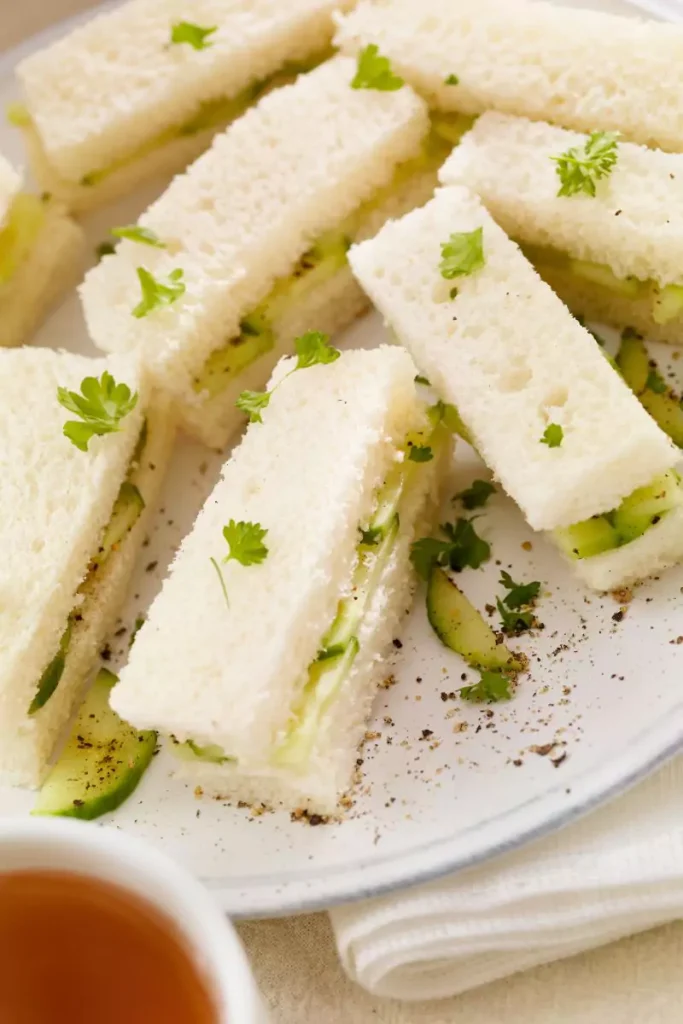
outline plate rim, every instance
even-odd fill
[[[307,879],[305,870],[264,878],[243,878],[237,883],[197,876],[226,912],[236,919],[276,917],[328,909],[438,880],[446,875],[458,873],[519,849],[569,825],[630,789],[683,750],[683,700],[642,731],[637,738],[611,757],[573,777],[569,791],[560,778],[556,784],[502,813],[477,823],[455,837],[451,835],[371,862],[357,861],[352,868],[330,867]],[[57,33],[68,30],[119,4],[116,0],[106,0],[82,12],[56,22],[0,54],[0,78],[14,77],[14,69],[19,60],[54,39]],[[634,7],[634,0],[622,0],[625,8]]]

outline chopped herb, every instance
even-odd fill
[[[460,696],[465,700],[475,703],[492,703],[511,699],[510,680],[506,675],[499,671],[491,671],[485,670],[480,673],[480,682],[470,686],[462,687],[459,691]]]
[[[133,647],[132,646],[136,638],[137,634],[146,621],[146,617],[143,615],[139,615],[141,616],[136,617],[133,630],[132,630],[129,642],[129,647]]]
[[[357,70],[350,86],[355,89],[373,89],[381,91],[397,91],[404,85],[404,80],[392,71],[389,59],[380,54],[377,44],[370,44],[358,54]]]
[[[431,386],[430,381],[424,376],[419,374],[415,376],[414,381],[419,384],[426,386]]]
[[[239,396],[236,403],[237,407],[248,415],[250,422],[262,422],[261,411],[268,406],[271,396],[284,380],[297,370],[309,368],[317,364],[329,364],[338,359],[341,353],[329,344],[328,336],[320,332],[309,331],[295,340],[295,350],[298,358],[296,366],[285,375],[271,391],[267,392],[244,391]]]
[[[665,381],[659,373],[656,368],[652,367],[649,371],[646,382],[646,388],[658,394],[663,394],[667,392],[668,387]]]
[[[457,286],[455,286],[450,289],[449,294],[449,298],[452,300],[456,298],[458,294],[458,290]]]
[[[535,581],[528,584],[519,583],[515,583],[508,572],[501,570],[500,584],[510,592],[504,597],[504,602],[510,609],[517,609],[521,607],[532,605],[539,595],[541,585],[539,581]]]
[[[411,560],[416,570],[423,578],[428,579],[433,566],[449,567],[454,571],[462,571],[465,567],[477,568],[490,558],[490,545],[477,534],[473,525],[473,520],[461,518],[454,524],[446,523],[440,527],[449,539],[423,538],[413,543],[411,547]]]
[[[84,422],[68,421],[64,424],[63,433],[80,450],[87,451],[89,442],[93,436],[102,436],[109,433],[118,432],[120,421],[134,409],[138,400],[137,391],[133,394],[126,383],[117,384],[112,375],[105,371],[99,380],[94,377],[85,377],[81,383],[81,395],[62,387],[57,388],[57,399],[60,405],[78,416]]]
[[[427,462],[433,459],[433,452],[430,446],[411,445],[410,448],[408,458],[412,461],[419,463]]]
[[[98,262],[107,255],[112,255],[115,251],[115,247],[113,243],[109,241],[105,241],[97,245],[95,251]]]
[[[223,535],[229,547],[229,554],[223,558],[224,564],[233,559],[245,566],[259,564],[264,561],[268,554],[268,549],[263,542],[268,531],[264,529],[257,523],[231,520],[223,529]]]
[[[127,226],[117,227],[111,229],[111,234],[119,238],[126,239],[143,244],[159,248],[166,248],[166,246],[152,230],[139,225],[131,225]]]
[[[540,443],[546,444],[550,448],[556,448],[562,445],[563,437],[563,428],[558,424],[552,423],[547,426],[541,439],[540,438]]]
[[[444,83],[446,85],[453,86],[458,85],[460,80],[457,75],[451,73],[445,78]]]
[[[208,38],[217,31],[218,26],[208,27],[203,27],[186,21],[183,21],[173,24],[171,31],[171,44],[188,44],[196,50],[202,50],[211,46],[214,42]]]
[[[441,261],[438,268],[445,279],[450,280],[457,277],[471,274],[482,268],[485,264],[483,249],[483,230],[481,226],[470,232],[452,233],[448,241],[441,244]]]
[[[177,268],[170,272],[167,284],[157,280],[145,267],[137,267],[137,273],[142,292],[142,298],[139,304],[132,310],[132,315],[137,318],[142,318],[146,316],[157,308],[170,305],[183,295],[186,289],[183,279],[183,269]]]
[[[596,182],[610,174],[618,160],[617,144],[619,132],[599,132],[591,133],[584,147],[573,147],[556,157],[550,157],[557,164],[556,171],[561,183],[557,196],[570,196],[581,193],[594,197],[596,193]]]
[[[213,566],[218,576],[220,584],[228,609],[230,608],[227,590],[221,569],[218,563],[214,557],[210,557],[209,561]]]
[[[470,487],[456,494],[455,499],[460,501],[467,510],[472,510],[485,506],[489,498],[496,490],[495,486],[486,480],[476,479]]]
[[[375,528],[360,529],[361,537],[361,544],[368,546],[373,546],[377,544],[381,538],[382,532],[382,527],[373,527]]]
[[[503,631],[510,635],[517,635],[532,628],[534,621],[534,615],[532,610],[510,609],[506,608],[505,604],[497,597],[496,602],[497,608],[501,616]]]

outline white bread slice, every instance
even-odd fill
[[[6,218],[13,201],[16,196],[19,192],[22,184],[22,177],[5,158],[0,153],[0,231],[5,226]]]
[[[348,587],[356,560],[360,524],[368,521],[376,490],[384,481],[408,432],[425,422],[414,382],[415,368],[408,354],[397,347],[385,346],[375,350],[345,352],[336,362],[295,372],[276,389],[260,423],[251,423],[176,557],[170,575],[153,604],[110,702],[120,715],[139,726],[151,725],[182,740],[216,744],[240,761],[240,776],[266,766],[325,635],[335,617],[340,597]],[[221,528],[231,519],[258,522],[265,529],[268,554],[262,564],[245,567],[231,561],[221,566],[230,602],[228,609],[211,559],[227,554]],[[373,680],[364,675],[355,697],[360,703],[353,731],[364,714]],[[350,749],[329,751],[332,761],[345,756],[345,789],[351,772],[358,735]],[[294,364],[286,359],[278,367],[273,381],[280,380]],[[411,516],[401,518],[401,530],[412,538]],[[394,585],[405,590],[402,564]],[[405,592],[396,603],[404,608]]]
[[[156,417],[150,414],[148,443],[136,479],[148,507],[138,523],[89,584],[87,598],[77,594],[127,472],[150,401],[150,388],[134,359],[92,360],[60,352],[27,348],[0,352],[0,530],[4,552],[0,575],[0,712],[3,741],[0,751],[0,775],[17,784],[38,785],[48,760],[77,701],[106,632],[122,598],[137,548],[144,537],[144,518],[152,505],[172,436],[163,405]],[[137,407],[122,421],[120,432],[91,440],[88,453],[78,450],[62,433],[62,425],[71,415],[57,403],[57,387],[62,385],[78,391],[84,375],[100,375],[108,366],[113,375],[141,392]],[[56,653],[70,613],[83,598],[89,612],[73,631],[65,671],[53,695],[42,708],[29,718],[28,709],[43,671]]]
[[[288,0],[287,4],[274,4],[269,0],[197,0],[189,5],[178,0],[131,0],[114,10],[99,15],[64,38],[23,60],[16,70],[48,161],[58,176],[75,183],[125,157],[168,128],[185,123],[208,101],[233,97],[253,83],[265,78],[287,61],[305,58],[328,45],[332,32],[331,12],[338,4],[328,0]],[[198,51],[189,44],[171,44],[172,25],[184,21],[217,30]]]
[[[649,527],[643,535],[621,547],[582,560],[570,560],[570,564],[579,577],[594,590],[606,592],[629,586],[680,562],[683,558],[683,509],[679,506],[667,513],[659,523]]]
[[[363,740],[378,685],[388,676],[386,653],[410,604],[417,580],[409,557],[411,542],[430,533],[440,504],[440,494],[448,483],[452,461],[452,445],[447,445],[432,461],[421,466],[419,483],[401,509],[401,530],[396,546],[379,582],[376,594],[366,613],[360,638],[360,652],[342,689],[322,718],[308,763],[300,770],[269,764],[249,765],[247,769],[230,763],[211,764],[198,760],[182,761],[179,774],[215,797],[327,815],[339,814],[339,799],[348,791],[356,753]]]
[[[569,525],[616,507],[624,497],[675,464],[678,452],[606,361],[591,335],[577,322],[472,194],[461,188],[441,189],[425,207],[385,226],[375,238],[351,249],[348,258],[360,283],[443,399],[456,405],[483,458],[536,530]],[[486,265],[476,273],[457,278],[458,296],[449,299],[451,284],[439,275],[440,247],[452,234],[482,227]],[[547,425],[553,421],[564,428],[564,443],[553,449],[540,442]]]
[[[299,258],[321,234],[335,227],[392,178],[397,165],[418,155],[429,125],[425,104],[406,87],[396,92],[353,90],[350,85],[357,64],[341,56],[269,95],[215,140],[211,148],[151,206],[140,221],[168,244],[164,251],[125,241],[88,274],[80,290],[88,326],[95,343],[106,351],[140,349],[160,388],[172,398],[186,426],[191,424],[183,410],[205,402],[191,385],[209,355],[239,334],[239,320],[267,295],[276,280],[289,276]],[[184,270],[185,294],[173,304],[138,320],[131,315],[141,296],[136,270],[141,265],[163,281],[176,267]]]
[[[677,152],[683,148],[683,26],[528,0],[365,0],[340,20],[335,42],[346,52],[356,52],[372,42],[390,59],[395,70],[439,109],[478,114],[490,109],[552,122],[582,131],[617,129],[633,141]],[[460,84],[446,85],[447,76],[455,74]]]
[[[49,201],[45,208],[45,221],[28,255],[19,265],[8,281],[0,285],[0,347],[18,346],[27,339],[56,302],[81,279],[84,266],[85,239],[81,228],[69,218],[58,204]]]
[[[624,142],[618,143],[618,159],[609,176],[598,184],[596,195],[557,196],[560,184],[552,158],[574,147],[584,148],[588,136],[542,123],[492,112],[481,116],[440,170],[440,180],[445,184],[463,184],[478,194],[503,230],[523,243],[553,248],[581,260],[588,260],[608,265],[618,278],[634,277],[662,285],[683,283],[683,156]],[[555,268],[539,265],[544,277],[557,286],[560,296],[585,315],[601,316],[618,324],[635,326],[662,340],[683,340],[683,317],[661,326],[652,321],[654,293],[632,300]]]

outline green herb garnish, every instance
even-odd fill
[[[228,545],[228,553],[222,560],[223,565],[234,559],[244,566],[260,564],[264,561],[268,554],[268,549],[263,542],[268,531],[262,528],[260,524],[251,522],[230,520],[228,524],[224,527],[222,533]],[[226,604],[229,608],[229,600],[224,578],[219,563],[215,558],[211,557],[210,561],[218,576]]]
[[[366,529],[360,528],[361,540],[361,544],[368,546],[373,546],[377,544],[381,538],[382,534],[382,527],[373,527]]]
[[[604,132],[600,131],[591,133],[584,147],[573,147],[556,157],[550,157],[557,164],[556,171],[561,183],[557,196],[570,196],[581,193],[594,197],[596,193],[596,183],[610,174],[618,159],[617,142],[619,138],[619,132]]]
[[[142,292],[142,298],[139,304],[133,309],[132,315],[137,318],[143,318],[158,308],[171,305],[185,293],[186,287],[183,281],[183,269],[177,268],[170,272],[167,283],[157,280],[145,267],[137,267],[137,273]]]
[[[657,394],[663,394],[668,391],[668,387],[665,381],[656,368],[651,368],[648,373],[646,384],[646,388]]]
[[[404,80],[392,71],[389,59],[380,54],[377,44],[370,44],[358,54],[357,70],[350,86],[355,89],[373,89],[381,91],[396,91],[404,85]]]
[[[419,384],[426,386],[431,386],[430,381],[424,376],[419,374],[415,376],[414,381]]]
[[[459,500],[467,510],[472,510],[485,506],[489,498],[496,490],[495,486],[486,480],[476,479],[471,486],[455,495],[455,500]]]
[[[413,543],[411,547],[411,560],[416,570],[424,579],[428,579],[434,565],[460,572],[467,567],[476,569],[490,558],[490,544],[477,534],[471,519],[459,518],[455,524],[445,523],[440,528],[448,539],[424,538]]]
[[[450,73],[444,80],[445,85],[453,86],[458,85],[460,80],[457,75]]]
[[[188,44],[196,50],[203,50],[211,46],[214,42],[208,39],[218,30],[218,26],[206,27],[202,27],[196,24],[185,21],[183,21],[173,24],[171,31],[171,44]]]
[[[470,232],[453,233],[447,242],[441,244],[441,260],[439,267],[441,275],[448,281],[460,276],[470,275],[485,266],[485,259],[483,249],[483,230],[481,226]]]
[[[431,446],[410,445],[408,457],[410,461],[421,463],[427,462],[433,459],[433,452]]]
[[[538,580],[527,584],[515,582],[507,571],[502,571],[499,583],[509,591],[502,599],[497,598],[496,604],[501,617],[503,630],[510,635],[517,635],[532,628],[535,620],[533,606],[539,595],[541,585]]]
[[[129,226],[116,227],[111,229],[111,234],[116,237],[163,249],[167,246],[152,230],[139,225],[127,225]]]
[[[284,376],[272,390],[263,392],[245,391],[240,394],[236,402],[237,408],[248,415],[250,422],[262,422],[261,412],[268,406],[271,397],[275,390],[293,373],[298,370],[308,368],[318,364],[328,364],[338,359],[341,353],[329,344],[328,336],[320,332],[309,331],[295,340],[295,349],[297,360],[296,366]]]
[[[510,679],[500,671],[491,671],[485,670],[480,673],[480,682],[470,686],[462,687],[459,691],[460,696],[465,700],[475,703],[492,703],[511,699],[510,684]]]
[[[62,387],[57,388],[57,399],[60,405],[80,417],[83,422],[68,421],[64,424],[63,433],[80,450],[87,451],[89,442],[93,436],[101,436],[118,431],[120,421],[134,409],[138,400],[138,392],[133,394],[126,383],[117,384],[111,374],[105,371],[99,380],[94,377],[85,377],[81,383],[81,395]]]
[[[546,444],[549,448],[556,448],[562,445],[564,435],[563,433],[563,429],[559,424],[551,423],[546,428],[540,441],[540,443]]]

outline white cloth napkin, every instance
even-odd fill
[[[683,916],[683,758],[678,759],[630,792],[560,832],[470,870],[413,889],[332,910],[331,918],[341,962],[349,976],[373,994],[407,1000],[442,998],[540,964],[565,957]]]

